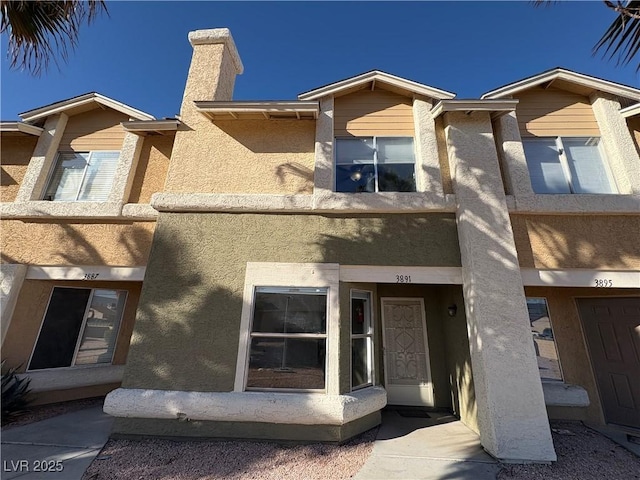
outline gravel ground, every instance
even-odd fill
[[[349,479],[358,472],[370,454],[377,429],[373,429],[343,445],[322,444],[288,445],[266,442],[232,441],[208,442],[199,441],[139,440],[110,440],[85,473],[82,480],[113,480],[125,478],[131,480],[211,480],[219,479],[306,480]]]
[[[625,480],[640,479],[640,458],[619,445],[600,434],[576,422],[551,422],[554,445],[558,456],[558,461],[551,465],[506,465],[498,475],[498,480],[574,480]]]
[[[16,427],[25,425],[75,411],[104,404],[104,397],[97,397],[95,398],[78,400],[38,406],[28,407],[24,413],[9,420],[7,423],[2,425],[2,430],[7,430]]]

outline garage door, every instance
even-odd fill
[[[640,298],[593,298],[591,299],[578,299],[578,306],[604,411],[606,422],[640,429]]]

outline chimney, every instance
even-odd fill
[[[185,88],[181,109],[181,118],[185,120],[195,113],[193,101],[231,101],[236,75],[243,73],[243,66],[229,29],[225,28],[217,29],[199,30],[190,32],[188,37],[193,49],[193,53]]]

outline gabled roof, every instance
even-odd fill
[[[498,88],[481,95],[481,99],[496,99],[508,97],[519,92],[541,85],[548,88],[553,83],[558,82],[562,87],[562,84],[572,84],[583,88],[585,93],[596,90],[631,99],[636,101],[640,101],[640,89],[572,71],[558,67]]]
[[[87,111],[92,104],[99,104],[120,112],[138,120],[153,120],[156,118],[151,115],[95,92],[91,92],[27,111],[18,115],[27,123],[34,123],[51,115],[63,112],[69,113]]]
[[[377,83],[389,85],[412,94],[424,95],[438,100],[451,99],[455,97],[455,93],[442,90],[396,76],[378,70],[374,70],[359,75],[324,86],[298,95],[299,100],[315,100],[328,95],[333,95],[345,92],[372,83],[374,87]]]

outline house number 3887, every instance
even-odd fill
[[[396,275],[396,283],[411,283],[411,276],[407,275]]]

